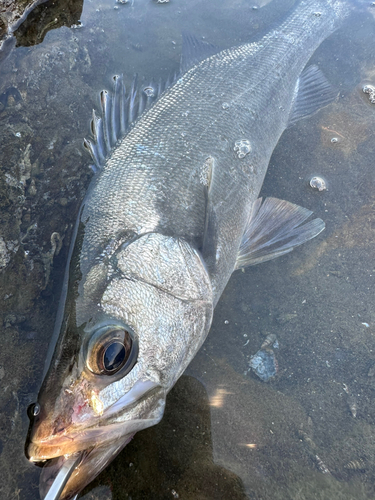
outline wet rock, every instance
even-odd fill
[[[42,42],[47,32],[53,29],[63,26],[71,26],[79,21],[82,11],[83,1],[69,0],[55,2],[44,0],[6,0],[0,3],[0,61],[7,56],[14,43],[14,35],[17,42],[17,46],[29,46]]]
[[[9,314],[5,317],[4,324],[5,328],[8,328],[17,323],[17,318],[15,314]]]
[[[25,19],[30,12],[39,4],[46,0],[6,0],[0,4],[0,51],[3,50],[10,45],[12,34]]]
[[[10,254],[7,248],[7,246],[3,238],[4,237],[0,237],[0,269],[6,267],[10,260]]]
[[[273,350],[269,349],[260,349],[255,355],[251,357],[249,365],[256,375],[263,381],[267,381],[274,377],[277,373],[278,369],[278,364]]]
[[[83,4],[83,0],[78,1],[74,0],[67,0],[60,2],[44,1],[37,6],[20,26],[14,34],[17,41],[17,46],[28,46],[35,45],[42,42],[45,36],[50,30],[66,26],[70,27],[74,25],[78,27],[80,17],[82,13]]]
[[[61,197],[58,201],[59,204],[63,207],[67,206],[68,202],[68,199],[64,197],[62,199]]]

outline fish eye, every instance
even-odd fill
[[[121,371],[122,377],[132,369],[137,360],[138,350],[138,346],[133,333],[130,329],[111,325],[98,328],[94,333],[89,343],[87,357],[87,366],[92,373],[99,375],[113,375]]]
[[[118,371],[123,367],[127,360],[130,354],[132,341],[128,338],[125,339],[129,341],[125,344],[118,340],[110,341],[99,349],[98,356],[97,364],[100,370],[100,372],[108,375],[112,375]]]
[[[107,346],[103,351],[103,356],[102,360],[103,370],[109,373],[113,373],[123,366],[124,362],[126,361],[127,353],[126,349],[123,343],[118,341],[114,341]]]

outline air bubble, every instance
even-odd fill
[[[315,177],[312,177],[309,184],[313,189],[317,189],[319,191],[323,191],[327,189],[327,186],[325,180],[322,178],[317,176],[313,176]]]
[[[147,97],[153,97],[155,96],[155,92],[153,88],[151,87],[145,87],[143,90]]]
[[[331,140],[331,143],[336,143],[340,140],[336,137],[333,137]]]
[[[17,137],[21,137],[21,133],[20,132],[16,132],[15,135]]]
[[[237,154],[238,158],[242,159],[243,158],[251,151],[251,146],[249,141],[247,140],[240,140],[235,142],[234,150]]]
[[[229,103],[225,102],[223,103],[222,104],[222,109],[226,110],[227,109],[230,107]]]

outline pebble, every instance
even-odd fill
[[[278,368],[278,364],[274,353],[271,349],[267,349],[263,350],[261,348],[255,355],[251,357],[249,363],[250,367],[254,372],[261,380],[266,382],[272,378],[277,374]]]

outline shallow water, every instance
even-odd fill
[[[305,206],[326,221],[326,232],[291,254],[233,275],[217,307],[212,328],[206,343],[169,396],[165,417],[160,425],[139,433],[114,462],[84,491],[86,500],[159,499],[371,499],[375,497],[375,327],[374,292],[375,266],[373,245],[375,234],[375,106],[362,91],[363,84],[375,84],[375,54],[373,50],[375,8],[357,9],[348,22],[318,48],[311,61],[317,63],[340,93],[337,101],[287,130],[274,151],[261,195],[273,196]],[[81,144],[88,131],[92,108],[98,109],[99,90],[111,88],[112,75],[122,73],[129,83],[136,72],[145,84],[178,71],[181,48],[181,33],[187,31],[224,49],[258,38],[279,22],[294,2],[281,0],[256,3],[240,0],[191,0],[161,4],[150,0],[137,0],[127,3],[85,1],[77,28],[56,27],[67,12],[54,12],[44,27],[19,36],[19,43],[44,40],[36,45],[15,47],[0,65],[0,147],[1,169],[0,198],[0,292],[2,328],[0,356],[0,442],[1,498],[38,500],[39,469],[26,460],[23,450],[28,424],[26,408],[36,398],[59,298],[59,292],[73,224],[91,176],[90,161]],[[278,374],[268,382],[263,382],[250,370],[249,361],[269,334],[276,334],[280,347],[274,350],[278,363]],[[309,181],[315,174],[325,179],[328,189],[320,192],[309,187]]]

